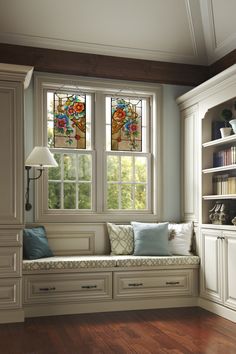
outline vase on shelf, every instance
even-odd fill
[[[234,135],[236,132],[236,119],[233,119],[229,121],[229,122],[232,127]]]
[[[223,138],[231,135],[232,128],[230,127],[223,127],[225,128],[220,128],[221,136]],[[236,118],[235,120],[235,130],[236,128]]]

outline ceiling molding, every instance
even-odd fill
[[[232,34],[227,38],[223,41],[217,44],[216,29],[216,25],[214,21],[214,11],[213,4],[212,0],[200,0],[200,5],[202,17],[204,35],[206,43],[207,52],[208,60],[208,64],[212,64],[220,59],[235,49],[236,43],[236,32]]]
[[[3,43],[44,48],[77,52],[84,53],[91,53],[101,55],[109,55],[114,56],[127,57],[137,59],[151,60],[160,61],[181,63],[196,64],[204,64],[204,60],[196,55],[180,55],[173,53],[165,51],[152,50],[135,48],[115,46],[84,42],[69,40],[65,40],[47,37],[33,36],[23,34],[9,33],[0,33],[0,42]],[[193,48],[195,45],[193,42]],[[195,38],[191,39],[195,40]]]

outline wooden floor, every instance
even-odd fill
[[[0,325],[0,354],[108,354],[112,353],[119,354],[157,354],[203,353],[210,354],[231,354],[236,353],[236,324],[199,308],[181,308],[175,309],[148,310],[92,314],[62,316],[27,319],[25,323]]]

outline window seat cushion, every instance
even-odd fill
[[[127,267],[143,267],[164,266],[199,265],[199,256],[135,256],[131,255],[125,256],[97,255],[90,255],[88,256],[57,256],[45,258],[34,260],[23,260],[23,272],[45,271],[56,270],[66,270],[102,268]]]

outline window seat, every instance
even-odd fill
[[[191,255],[192,256],[136,256],[130,255],[126,256],[96,255],[90,255],[88,256],[57,256],[45,258],[34,260],[23,260],[23,273],[42,271],[58,270],[59,271],[67,270],[103,268],[133,267],[138,267],[175,266],[199,266],[199,257]]]

